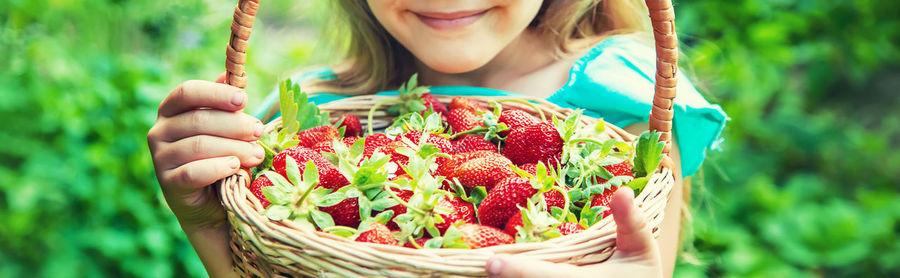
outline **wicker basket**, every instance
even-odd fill
[[[263,214],[264,208],[248,189],[250,178],[248,171],[244,170],[221,181],[220,196],[231,226],[231,247],[236,271],[246,276],[278,277],[287,276],[408,277],[435,276],[462,277],[485,276],[485,262],[495,254],[514,254],[547,261],[583,265],[600,263],[608,259],[615,250],[616,227],[610,216],[603,219],[583,232],[536,243],[524,243],[494,246],[480,249],[417,249],[357,242],[331,234],[301,229],[287,221],[271,221]],[[677,42],[674,29],[674,12],[670,0],[647,0],[656,41],[657,63],[656,84],[649,124],[651,129],[662,133],[660,140],[667,141],[663,153],[668,154],[671,147],[672,108],[675,95],[677,64]],[[247,84],[243,66],[246,59],[247,41],[260,0],[239,0],[231,27],[232,35],[227,50],[227,83],[242,88]],[[667,155],[658,171],[652,175],[647,185],[636,199],[636,203],[647,218],[654,235],[658,236],[659,228],[674,180],[671,160]],[[376,103],[396,96],[362,95],[320,105],[321,109],[337,116],[348,112],[362,117]],[[528,99],[537,104],[533,106],[511,103],[503,105],[538,115],[538,108],[543,114],[564,117],[574,112],[540,99]],[[605,136],[626,141],[634,141],[634,136],[608,123]],[[382,111],[378,111],[373,125],[386,124],[392,118]],[[266,133],[280,126],[280,119],[267,124]],[[470,97],[484,105],[496,97]],[[584,123],[595,123],[596,119],[582,116]],[[436,96],[443,102],[448,102],[451,96]]]

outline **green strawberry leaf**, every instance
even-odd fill
[[[353,236],[357,233],[357,229],[349,228],[351,227],[339,226],[333,226],[326,228],[322,228],[323,231],[326,232],[343,237],[348,238],[352,237]]]
[[[636,178],[632,180],[627,183],[627,186],[631,188],[635,191],[635,195],[638,195],[648,183],[649,179],[648,177],[639,177],[641,178]]]
[[[599,221],[603,211],[608,210],[608,208],[600,206],[592,207],[588,204],[581,210],[581,219],[579,223],[583,226],[589,227]]]
[[[390,210],[386,210],[378,214],[372,218],[374,222],[375,221],[383,224],[387,224],[388,221],[390,221],[394,214],[394,211]]]
[[[294,185],[299,186],[302,184],[303,179],[301,175],[297,161],[290,156],[286,156],[286,162],[285,167],[288,180]]]
[[[363,219],[370,217],[372,210],[372,204],[370,200],[366,197],[362,196],[358,198],[358,201],[360,218]]]
[[[481,202],[486,198],[487,192],[484,186],[479,186],[474,188],[470,194],[470,201],[468,201],[474,205],[472,206],[478,207]]]
[[[321,229],[325,229],[331,227],[335,225],[332,216],[327,213],[317,210],[311,210],[310,215],[315,224]]]
[[[635,144],[634,173],[635,177],[645,177],[654,172],[655,172],[664,157],[662,153],[666,143],[659,141],[661,134],[655,131],[647,131],[640,135]]]
[[[290,217],[291,211],[288,207],[280,205],[271,205],[265,210],[265,215],[271,220],[276,221],[280,221]]]
[[[263,194],[272,204],[277,205],[285,205],[290,203],[290,199],[289,194],[280,188],[273,186],[268,186],[270,187],[265,187],[261,190]]]
[[[434,237],[425,242],[424,246],[422,247],[427,248],[432,248],[430,249],[440,248],[443,244],[443,238],[441,237]]]
[[[316,206],[321,207],[328,207],[333,206],[339,203],[347,198],[346,194],[345,194],[341,192],[335,192],[330,194],[329,194],[320,199],[316,202]]]
[[[316,227],[311,223],[310,223],[308,219],[304,217],[305,218],[301,218],[292,220],[292,221],[295,225],[299,226],[304,229],[310,230],[311,231],[315,231]]]
[[[382,198],[372,202],[372,210],[379,211],[383,211],[388,208],[395,206],[399,204],[399,202],[398,202],[392,198]]]

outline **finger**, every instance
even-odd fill
[[[634,193],[632,189],[628,187],[620,187],[614,194],[610,204],[612,211],[613,218],[617,225],[617,251],[635,254],[649,252],[656,247],[649,228],[643,215],[634,204]]]
[[[241,109],[247,104],[247,95],[242,89],[227,85],[207,81],[193,80],[182,83],[173,90],[160,105],[159,112],[160,116],[169,117],[194,109],[201,107],[218,109],[228,111],[236,111]]]
[[[223,73],[218,76],[215,81],[215,83],[225,84],[226,74],[224,71]]]
[[[234,156],[238,157],[243,167],[252,167],[257,165],[264,159],[265,153],[262,147],[254,143],[206,135],[199,135],[186,138],[170,143],[165,143],[154,155],[154,160],[164,165],[161,169],[171,169],[190,162],[217,157],[230,156]]]
[[[239,112],[228,112],[219,110],[207,109],[199,109],[186,112],[164,120],[165,130],[164,140],[168,142],[173,142],[181,139],[199,135],[207,135],[245,141],[251,141],[259,139],[262,135],[264,126],[261,121],[249,115]]]
[[[217,157],[194,161],[180,166],[174,169],[164,172],[161,176],[164,184],[171,184],[180,187],[179,189],[196,189],[213,183],[221,179],[234,174],[240,169],[240,162],[238,157],[229,156]]]
[[[486,270],[490,277],[495,277],[508,278],[519,277],[523,278],[530,277],[571,277],[578,276],[578,268],[572,265],[566,264],[558,264],[542,261],[507,255],[498,255],[489,259],[486,265]]]

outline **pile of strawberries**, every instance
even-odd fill
[[[267,159],[252,171],[254,178],[249,188],[271,221],[292,221],[299,226],[344,236],[358,241],[418,248],[479,248],[496,245],[539,241],[580,232],[608,215],[611,195],[618,188],[626,185],[639,191],[659,165],[663,145],[657,133],[644,133],[633,145],[603,136],[604,122],[589,126],[581,123],[579,111],[565,119],[542,119],[522,110],[504,109],[500,103],[492,102],[490,109],[466,97],[456,97],[446,106],[428,93],[428,87],[416,86],[415,76],[401,87],[398,100],[384,103],[387,111],[398,115],[384,133],[375,133],[370,125],[365,133],[359,119],[348,113],[332,124],[290,79],[281,84],[282,127],[264,136],[259,142],[267,151]]]

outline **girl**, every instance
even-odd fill
[[[647,129],[646,122],[651,105],[655,59],[650,43],[646,6],[638,0],[431,0],[338,0],[336,4],[337,18],[342,19],[350,31],[346,59],[334,67],[305,72],[293,79],[301,81],[306,91],[318,94],[310,100],[321,103],[356,94],[361,94],[396,88],[414,72],[419,72],[420,84],[430,85],[432,94],[475,95],[525,95],[545,98],[563,107],[586,109],[585,114],[600,117],[635,134]],[[211,276],[232,276],[227,234],[228,228],[222,207],[209,184],[234,173],[241,167],[252,167],[262,162],[264,151],[253,142],[262,134],[262,121],[242,112],[248,97],[241,89],[221,84],[224,75],[214,82],[188,81],[176,87],[160,105],[158,121],[149,132],[148,138],[160,185],[168,203]],[[618,250],[610,261],[597,266],[579,267],[552,264],[502,256],[491,259],[486,267],[489,274],[501,277],[591,276],[606,273],[627,273],[632,276],[671,276],[675,261],[683,202],[681,198],[671,198],[666,210],[659,240],[653,240],[641,217],[635,210],[632,190],[618,190],[612,204],[614,220],[618,223]],[[683,196],[688,183],[682,176],[690,176],[698,169],[706,151],[716,140],[727,118],[718,106],[707,103],[686,79],[680,78],[675,108],[674,143],[672,154],[675,163],[676,183],[672,196]],[[257,114],[260,119],[269,120],[277,113],[273,97],[269,97]]]

